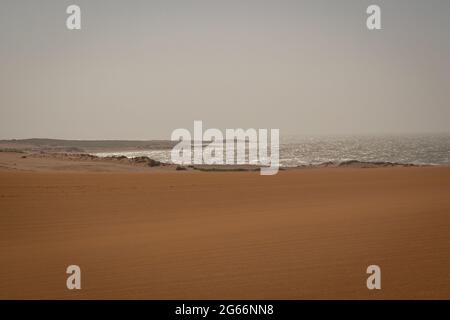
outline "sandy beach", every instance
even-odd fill
[[[77,299],[81,298],[168,299],[334,299],[450,299],[450,167],[326,168],[283,171],[274,176],[260,176],[258,172],[215,172],[179,171],[97,163],[32,158],[13,153],[2,153],[0,159],[0,299]],[[382,290],[369,291],[366,287],[366,267],[373,263],[382,268]],[[72,264],[80,265],[82,272],[82,289],[69,291],[66,287],[66,267]]]
[[[355,0],[253,1],[4,1],[0,1],[0,291],[0,300],[67,300],[181,300],[145,304],[145,315],[155,319],[218,318],[297,318],[304,313],[303,302],[281,303],[268,311],[269,300],[379,300],[414,299],[414,303],[399,304],[399,311],[415,312],[416,300],[450,300],[450,0],[366,1]],[[360,303],[362,312],[346,303],[313,304],[312,310],[370,315],[378,305]],[[236,300],[233,305],[253,304],[257,310],[219,310],[218,303],[205,300]],[[35,317],[41,302],[29,308],[22,303],[7,301],[13,311],[30,310]],[[60,318],[77,308],[64,303]],[[434,306],[421,304],[429,319]],[[110,302],[100,309],[103,318],[105,308],[115,314]],[[185,300],[197,300],[185,313]],[[76,279],[78,266],[81,271],[81,290]],[[377,270],[381,270],[380,287]]]

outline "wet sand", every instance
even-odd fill
[[[128,171],[108,168],[110,172],[66,171],[67,167],[54,170],[23,169],[18,162],[16,170],[3,167],[0,173],[0,299],[84,298],[167,299],[382,299],[430,298],[450,299],[450,167],[373,168],[329,168],[283,171],[274,176],[260,176],[258,172]],[[380,265],[382,272],[382,290],[369,291],[366,287],[366,267],[372,264]],[[82,272],[82,289],[69,291],[66,287],[66,267],[72,264],[80,265]]]

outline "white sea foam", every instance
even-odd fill
[[[373,162],[385,162],[411,164],[450,164],[450,134],[437,134],[433,135],[402,135],[380,136],[290,136],[281,138],[280,149],[280,165],[286,167],[308,165],[315,165],[332,162],[337,164],[348,161]],[[110,152],[96,153],[97,156],[125,156],[130,158],[144,156],[163,162],[170,163],[170,149],[165,150],[146,150],[119,152]]]

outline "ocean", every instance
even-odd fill
[[[323,135],[311,136],[280,136],[280,166],[285,167],[293,167],[307,165],[318,165],[326,163],[333,163],[337,164],[349,161],[355,161],[371,163],[385,162],[405,164],[424,165],[437,165],[450,164],[450,133],[448,134],[380,135],[353,135],[327,136]],[[170,163],[170,148],[161,150],[150,150],[107,152],[93,154],[101,157],[108,156],[120,156],[133,157],[146,156],[158,161]]]

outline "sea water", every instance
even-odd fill
[[[305,165],[319,165],[325,163],[333,163],[338,164],[346,161],[375,162],[385,162],[421,165],[435,165],[450,164],[450,133],[448,134],[424,134],[402,135],[298,135],[280,136],[280,165],[286,167],[293,167]],[[94,154],[98,156],[122,156],[131,157],[146,156],[158,161],[170,163],[170,149],[151,150],[104,152]]]

